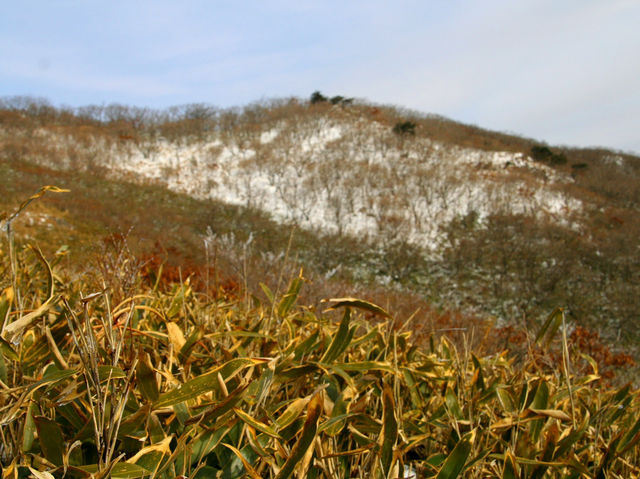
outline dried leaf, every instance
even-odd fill
[[[387,318],[391,318],[391,315],[382,308],[370,302],[355,298],[335,298],[328,301],[337,302],[325,311],[329,311],[337,309],[341,307],[351,307],[359,309],[383,316]]]

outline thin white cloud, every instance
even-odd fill
[[[14,63],[4,71],[25,80],[29,80],[50,85],[54,85],[64,89],[81,91],[82,93],[91,92],[99,95],[110,94],[119,96],[136,97],[143,99],[152,99],[159,96],[173,95],[182,92],[176,86],[158,81],[151,77],[132,75],[106,75],[68,68],[54,67],[48,66],[44,68],[40,65],[32,63]]]
[[[585,124],[585,137],[580,137],[580,125],[585,122],[584,115],[595,123],[599,119],[586,111],[610,109],[612,105],[625,106],[625,99],[633,105],[638,93],[637,80],[640,76],[640,38],[630,10],[640,12],[639,8],[627,2],[617,2],[604,6],[596,2],[576,4],[566,8],[550,8],[539,2],[515,2],[505,8],[504,2],[483,2],[483,11],[473,9],[460,13],[451,24],[433,34],[426,32],[421,36],[413,35],[402,56],[387,55],[379,60],[388,66],[384,71],[376,65],[353,73],[352,86],[364,85],[370,98],[403,105],[498,129],[517,131],[530,136],[551,136],[550,141],[586,145],[592,143]],[[619,147],[639,150],[635,136],[631,135]],[[376,82],[365,82],[378,71]]]

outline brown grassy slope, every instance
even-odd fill
[[[92,259],[115,234],[126,237],[128,247],[134,255],[157,266],[168,260],[170,266],[183,267],[185,278],[191,271],[208,264],[217,267],[221,275],[246,283],[254,291],[260,291],[259,281],[277,285],[284,267],[286,278],[302,265],[306,265],[308,277],[316,279],[318,294],[310,295],[317,299],[322,291],[334,295],[354,286],[345,281],[331,293],[323,285],[322,272],[338,264],[354,263],[366,253],[367,245],[343,238],[320,238],[308,232],[277,224],[258,211],[212,201],[198,201],[186,195],[174,193],[159,185],[129,183],[107,179],[98,174],[53,169],[24,161],[0,161],[0,174],[6,181],[0,183],[0,210],[13,211],[23,199],[38,190],[42,185],[53,184],[71,192],[52,196],[45,201],[36,202],[15,221],[14,228],[25,242],[35,242],[47,254],[51,254],[63,245],[68,245],[78,263]],[[317,264],[322,256],[325,267],[315,271],[308,265]],[[216,235],[205,245],[205,239],[210,232]],[[349,279],[338,274],[336,278]]]
[[[278,100],[225,111],[193,106],[171,113],[152,112],[125,107],[105,107],[100,122],[86,112],[80,114],[49,108],[29,107],[19,111],[7,109],[0,111],[0,126],[5,133],[0,153],[8,181],[3,186],[3,200],[8,206],[20,191],[28,193],[49,182],[72,190],[71,194],[52,202],[54,222],[65,230],[53,228],[54,239],[38,233],[37,239],[53,248],[66,241],[83,250],[111,233],[128,233],[133,250],[164,254],[163,249],[181,258],[177,263],[202,264],[206,257],[203,236],[209,226],[219,236],[214,246],[221,262],[228,260],[224,269],[246,274],[244,244],[253,233],[248,262],[261,279],[280,269],[282,264],[265,258],[286,252],[291,228],[279,226],[255,211],[212,203],[199,202],[152,185],[133,185],[120,181],[107,181],[92,169],[91,148],[102,141],[101,146],[137,145],[161,136],[177,142],[196,141],[213,132],[239,141],[255,141],[256,132],[267,130],[282,120],[294,122],[317,117],[371,121],[390,129],[399,121],[409,119],[417,123],[416,135],[452,145],[529,153],[534,141],[433,117],[423,116],[389,107],[358,104],[337,107],[326,103],[312,106],[297,100]],[[323,274],[339,265],[369,274],[357,276],[359,281],[375,275],[408,278],[399,284],[428,288],[419,294],[436,296],[458,291],[461,284],[498,291],[518,299],[529,298],[535,308],[522,307],[519,314],[500,314],[515,319],[525,315],[538,319],[569,298],[579,317],[589,316],[590,327],[616,318],[614,334],[626,327],[626,318],[633,318],[637,308],[638,268],[635,239],[640,231],[638,159],[624,154],[625,168],[618,168],[606,159],[617,154],[598,149],[584,150],[551,148],[566,155],[567,163],[552,166],[575,176],[571,194],[586,199],[593,205],[585,231],[545,234],[547,225],[526,224],[521,217],[493,218],[494,230],[453,231],[463,240],[466,248],[458,248],[447,265],[435,265],[446,272],[443,283],[429,278],[436,269],[421,261],[420,252],[401,243],[375,257],[370,244],[337,237],[319,238],[300,230],[295,234],[289,256],[302,264],[312,264]],[[559,267],[549,274],[538,267],[549,254],[557,254]],[[619,304],[624,315],[600,313],[599,304]],[[73,141],[59,145],[47,140],[46,132],[73,137]],[[458,278],[447,269],[454,261],[464,267]],[[485,264],[469,262],[470,254],[480,252]],[[474,263],[483,267],[482,276],[465,268]],[[551,247],[542,247],[535,239],[548,236]],[[514,246],[512,256],[504,256],[505,244]],[[43,215],[29,219],[24,223],[48,220]],[[512,290],[519,280],[529,289]],[[481,305],[485,298],[479,295],[472,300]],[[494,268],[501,258],[502,273]],[[505,230],[509,234],[497,235],[492,233]],[[224,237],[233,232],[234,241]],[[537,284],[528,278],[542,278]],[[504,280],[517,275],[518,281]],[[35,165],[41,161],[50,168]],[[554,281],[553,291],[546,285]],[[256,280],[252,290],[259,290]]]

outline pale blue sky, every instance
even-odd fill
[[[0,3],[0,96],[29,95],[46,97],[54,104],[75,106],[116,102],[131,105],[161,107],[201,101],[222,107],[242,105],[265,98],[296,96],[307,98],[314,89],[329,95],[344,95],[440,115],[487,128],[511,132],[557,144],[584,146],[599,145],[640,154],[640,1],[636,0],[400,0],[306,1],[302,0],[244,1],[149,0],[145,1],[5,0]]]

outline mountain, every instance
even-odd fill
[[[38,181],[66,186],[80,196],[54,200],[52,211],[35,211],[26,221],[53,225],[63,241],[75,237],[93,238],[101,228],[132,234],[141,251],[174,250],[197,264],[214,250],[229,271],[245,269],[248,256],[253,267],[271,271],[285,255],[312,273],[319,281],[338,280],[356,284],[381,285],[425,298],[431,305],[495,319],[498,324],[524,324],[531,327],[557,307],[566,307],[574,324],[587,326],[612,339],[636,340],[639,315],[640,157],[608,150],[555,147],[512,135],[492,132],[439,117],[335,97],[331,100],[316,96],[310,101],[295,99],[272,100],[223,111],[200,103],[161,111],[115,105],[64,110],[37,100],[21,98],[3,99],[0,112],[0,160],[4,178],[15,178],[2,186],[5,206],[16,200],[18,182],[33,189]]]

